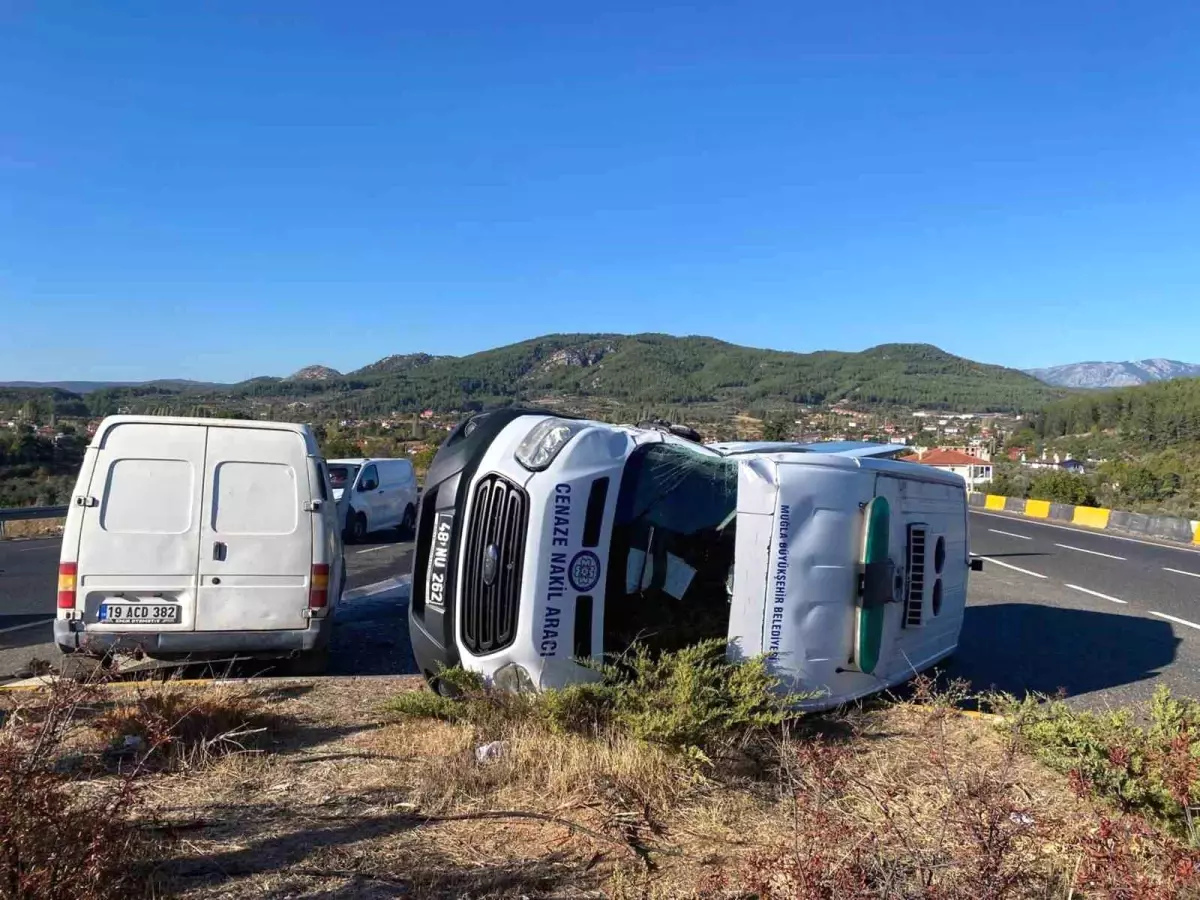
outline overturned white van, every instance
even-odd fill
[[[137,652],[164,659],[221,655],[268,657],[291,656],[315,669],[321,666],[345,575],[337,509],[314,435],[308,426],[273,422],[144,416],[112,416],[102,422],[86,452],[67,517],[60,558],[55,641],[63,652]]]
[[[968,581],[967,501],[962,478],[890,458],[903,448],[876,444],[812,444],[742,443],[701,446],[685,428],[618,426],[511,408],[473,416],[453,430],[432,463],[419,512],[409,630],[418,666],[436,687],[439,668],[459,664],[513,688],[556,687],[594,676],[581,662],[620,652],[638,638],[667,649],[717,635],[726,636],[733,657],[765,654],[788,690],[820,694],[810,708],[834,705],[896,685],[951,654],[958,644]]]

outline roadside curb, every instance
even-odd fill
[[[1167,542],[1200,546],[1200,522],[1171,516],[1145,514],[1100,507],[1078,506],[1056,503],[1049,501],[1007,497],[970,491],[968,497],[969,507],[987,511],[1009,513],[1032,519],[1118,534],[1146,537]]]

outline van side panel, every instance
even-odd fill
[[[307,448],[302,434],[278,430],[213,427],[209,429],[208,449],[204,467],[203,502],[199,549],[199,573],[196,631],[241,631],[305,628],[313,549],[312,513],[303,508],[310,495]]]
[[[173,424],[164,425],[130,422],[111,427],[91,452],[95,463],[84,495],[89,506],[71,508],[82,513],[78,549],[78,608],[90,630],[153,631],[189,630],[193,628],[206,434],[205,427]],[[178,604],[181,612],[176,624],[107,624],[97,622],[101,603],[138,601]]]

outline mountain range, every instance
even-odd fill
[[[1200,365],[1159,358],[1136,361],[1114,362],[1083,362],[1050,367],[1025,370],[1027,373],[1050,385],[1067,388],[1093,389],[1131,386],[1184,377],[1200,377]]]
[[[323,366],[309,366],[286,378],[260,377],[229,386],[162,381],[133,385],[86,385],[86,393],[61,382],[51,400],[63,415],[104,414],[122,409],[138,412],[282,414],[281,409],[305,408],[305,417],[371,415],[424,410],[450,411],[523,401],[577,408],[706,409],[718,414],[736,411],[779,409],[795,403],[821,404],[844,400],[863,406],[901,406],[951,410],[1011,412],[1037,409],[1063,393],[1022,372],[958,357],[929,344],[885,344],[859,352],[822,351],[808,354],[744,347],[707,337],[654,334],[564,334],[546,336],[462,357],[407,354],[390,356],[345,375]],[[0,386],[0,411],[26,395]]]

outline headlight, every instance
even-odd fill
[[[557,418],[550,418],[535,426],[522,441],[515,452],[515,459],[523,466],[532,471],[541,471],[548,467],[571,438],[584,427],[582,423],[573,422]]]
[[[493,684],[500,689],[512,693],[532,693],[535,689],[531,675],[525,668],[515,663],[508,663],[496,671],[493,676]]]

